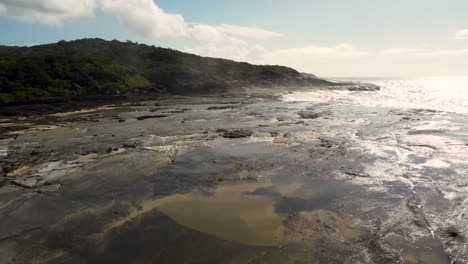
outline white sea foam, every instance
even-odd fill
[[[8,156],[8,147],[6,146],[0,146],[0,157],[4,157]]]

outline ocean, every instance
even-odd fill
[[[282,99],[288,102],[294,101],[315,102],[334,102],[339,103],[405,109],[424,109],[457,113],[468,113],[468,77],[427,77],[429,78],[406,79],[363,78],[347,79],[337,79],[340,81],[349,81],[368,82],[381,86],[381,91],[377,92],[362,92],[336,91],[331,93],[325,90],[317,91],[292,93],[284,96]]]

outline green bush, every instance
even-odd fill
[[[134,69],[114,62],[107,58],[87,56],[88,57],[68,56],[49,56],[23,57],[18,59],[10,58],[0,58],[0,101],[26,100],[43,97],[56,96],[95,95],[102,94],[119,93],[134,88],[144,87],[150,84],[144,77],[136,73]]]

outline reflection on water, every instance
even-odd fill
[[[296,219],[296,225],[294,225],[294,230],[290,235],[289,239],[294,242],[313,243],[318,243],[321,241],[336,235],[340,236],[345,242],[356,242],[369,233],[364,229],[350,226],[350,224],[337,214],[333,212],[321,209],[320,209],[309,212],[301,212]]]
[[[107,232],[121,228],[126,224],[145,217],[155,211],[162,213],[181,225],[214,237],[224,240],[251,246],[277,246],[286,242],[313,241],[317,242],[335,233],[350,242],[366,234],[365,230],[352,227],[340,216],[333,212],[321,208],[325,207],[335,198],[344,194],[344,187],[331,190],[317,184],[268,182],[256,182],[254,183],[231,184],[220,186],[212,193],[192,193],[171,195],[160,199],[145,201],[126,216],[115,221],[106,228]],[[287,217],[294,217],[294,224],[286,225]]]
[[[468,106],[466,103],[468,100],[468,77],[445,77],[441,78],[432,78],[401,80],[402,79],[382,80],[384,79],[361,80],[361,81],[374,83],[381,87],[381,91],[377,92],[361,92],[335,91],[331,93],[328,91],[300,92],[284,95],[283,100],[289,102],[297,101],[306,102],[342,102],[348,104],[375,106],[380,106],[394,108],[428,109],[461,113],[468,113]]]
[[[197,193],[191,193],[180,195],[174,195],[156,200],[144,202],[140,208],[133,211],[130,215],[111,224],[108,228],[112,229],[121,226],[127,222],[131,221],[153,210],[157,210],[170,217],[179,224],[222,239],[241,243],[246,245],[265,246],[271,246],[278,245],[282,240],[284,231],[283,224],[284,218],[276,213],[274,207],[275,200],[269,197],[250,194],[256,189],[267,186],[267,184],[257,183],[253,184],[243,184],[224,186],[218,188],[212,195],[208,195]]]
[[[397,249],[402,252],[402,256],[405,262],[409,264],[446,264],[451,263],[449,259],[441,242],[431,237],[422,239],[411,245],[405,239],[391,235],[386,238],[388,243],[393,247]]]
[[[159,211],[167,215],[180,224],[217,237],[226,240],[239,242],[243,244],[250,245],[271,246],[278,245],[282,240],[284,229],[282,223],[284,218],[276,213],[274,209],[274,200],[268,197],[248,194],[248,193],[265,184],[240,184],[242,185],[225,186],[218,188],[214,194],[210,196],[195,194],[178,195],[166,198],[161,200],[161,204],[157,207]]]

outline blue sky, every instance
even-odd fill
[[[284,64],[302,71],[316,73],[322,76],[427,76],[468,75],[468,0],[437,1],[433,0],[329,0],[325,1],[301,0],[199,0],[195,1],[179,0],[56,0],[0,0],[0,45],[30,45],[89,37],[98,37],[108,39],[131,40],[165,47],[169,47],[208,56],[221,57],[261,64]]]

